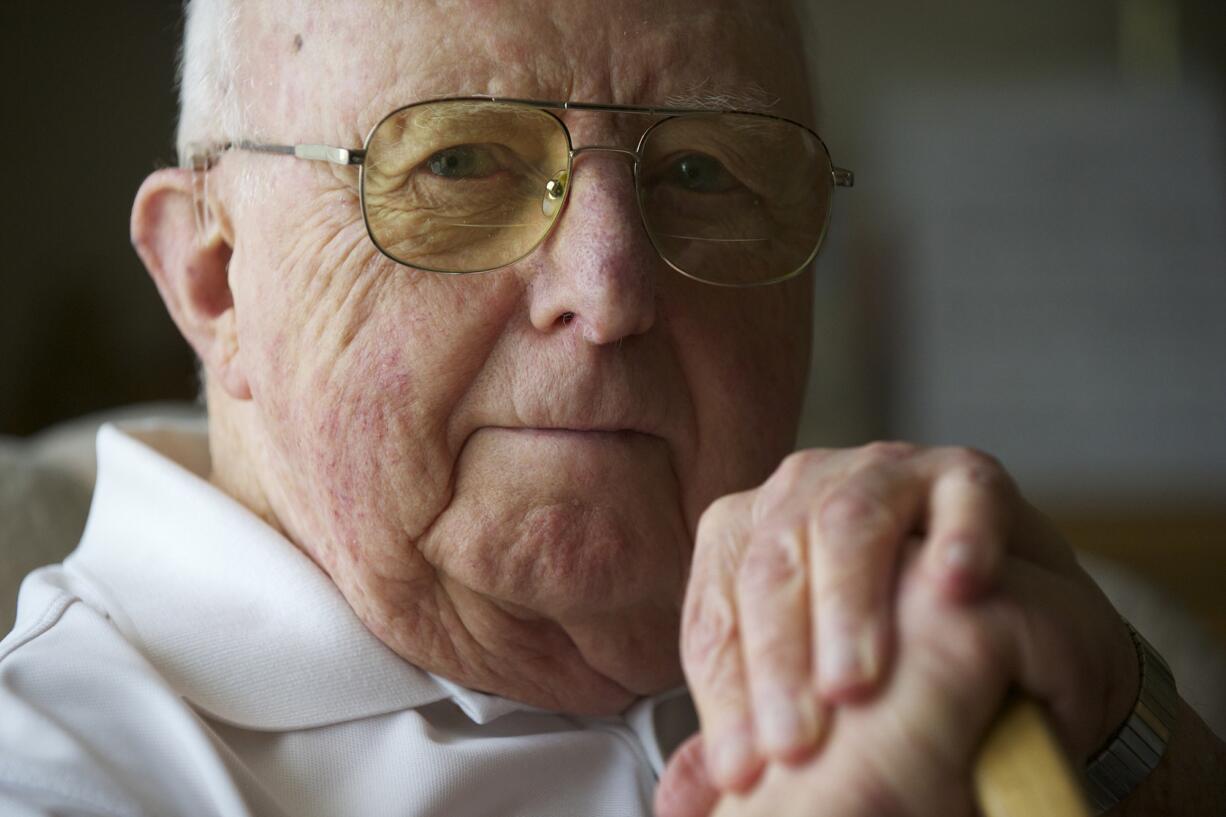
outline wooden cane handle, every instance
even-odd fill
[[[1053,733],[1042,708],[1030,698],[1015,696],[1009,699],[993,724],[979,751],[974,767],[974,783],[978,804],[985,817],[1090,817],[1091,813],[1077,775]]]

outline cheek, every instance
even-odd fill
[[[262,421],[280,495],[273,508],[296,539],[352,549],[361,541],[363,549],[403,554],[405,539],[413,540],[449,499],[455,454],[448,436],[450,416],[495,340],[506,294],[500,288],[407,270],[381,258],[360,231],[356,237],[346,234],[283,254],[291,261],[253,287],[244,331],[249,342],[253,397]],[[312,263],[292,263],[302,257]]]
[[[353,547],[360,541],[399,540],[418,523],[412,511],[447,489],[439,464],[446,455],[435,429],[438,424],[420,397],[422,383],[402,336],[376,334],[374,322],[343,346],[321,343],[317,346],[273,353],[259,391],[252,389],[276,463],[274,483],[284,491],[278,517],[299,526],[297,540]],[[276,365],[281,358],[295,361],[291,368]]]
[[[766,456],[768,470],[773,470],[779,459],[793,448],[808,371],[811,331],[812,276],[806,275],[801,278],[754,293],[753,299],[746,299],[727,321],[737,329],[727,332],[724,362],[728,362],[721,375],[728,393],[738,397],[732,403],[733,408],[722,419],[729,433],[740,432],[739,437],[753,436]]]
[[[415,345],[413,333],[403,324],[374,313],[345,343],[322,343],[293,355],[297,368],[276,373],[275,387],[263,395],[270,430],[284,456],[288,480],[310,483],[306,505],[330,510],[330,528],[351,527],[367,532],[372,526],[392,529],[411,536],[448,491],[450,454],[446,438],[446,403],[439,398],[462,387],[461,383],[430,374],[448,369]],[[337,323],[348,324],[347,318],[338,312]]]
[[[794,447],[808,366],[812,291],[811,274],[789,282],[757,290],[710,290],[706,298],[692,299],[686,312],[673,320],[682,363],[693,394],[699,443],[692,462],[683,466],[690,472],[685,499],[687,517],[692,525],[711,502],[722,495],[758,486]]]

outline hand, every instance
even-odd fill
[[[901,444],[878,444],[850,451],[806,451],[792,456],[758,489],[724,498],[713,505],[701,520],[683,619],[682,658],[702,721],[705,768],[717,788],[742,792],[752,785],[768,760],[796,764],[810,755],[823,735],[831,704],[864,700],[887,674],[897,617],[896,572],[908,540],[922,542],[915,570],[935,597],[956,608],[984,597],[1001,581],[1005,560],[1070,581],[1104,643],[1063,656],[1055,678],[1038,675],[1033,692],[1052,704],[1061,730],[1089,752],[1125,716],[1136,681],[1135,655],[1125,629],[1061,540],[1023,500],[998,462],[966,449],[923,449]],[[672,781],[694,777],[670,771],[661,792],[667,796]],[[1125,691],[1102,695],[1114,680]],[[1068,676],[1079,667],[1083,677],[1070,685]]]
[[[970,772],[982,737],[1012,683],[1036,692],[1053,703],[1070,698],[1079,699],[1083,710],[1064,735],[1066,744],[1080,755],[1094,746],[1101,724],[1095,722],[1109,706],[1088,706],[1093,664],[1109,659],[1115,626],[1110,616],[1100,616],[1102,602],[1088,595],[1082,583],[1009,558],[999,588],[986,599],[971,605],[950,602],[928,578],[918,556],[905,564],[897,598],[898,636],[893,669],[873,699],[833,710],[821,754],[802,765],[771,764],[750,793],[723,797],[713,812],[716,817],[757,815],[779,817],[819,814],[829,817],[963,817],[974,814]],[[1108,700],[1116,696],[1106,688],[1095,693]]]

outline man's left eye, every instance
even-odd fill
[[[666,172],[665,177],[669,182],[692,192],[709,193],[726,192],[741,186],[739,180],[728,171],[720,161],[709,155],[697,153],[689,153],[676,158]]]

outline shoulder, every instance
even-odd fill
[[[31,814],[56,813],[110,815],[183,814],[181,804],[194,802],[192,814],[208,814],[209,792],[197,790],[205,776],[196,764],[217,764],[217,756],[199,719],[173,688],[120,633],[104,613],[84,600],[71,575],[58,565],[34,571],[21,586],[16,628],[0,642],[0,804],[23,803]]]

